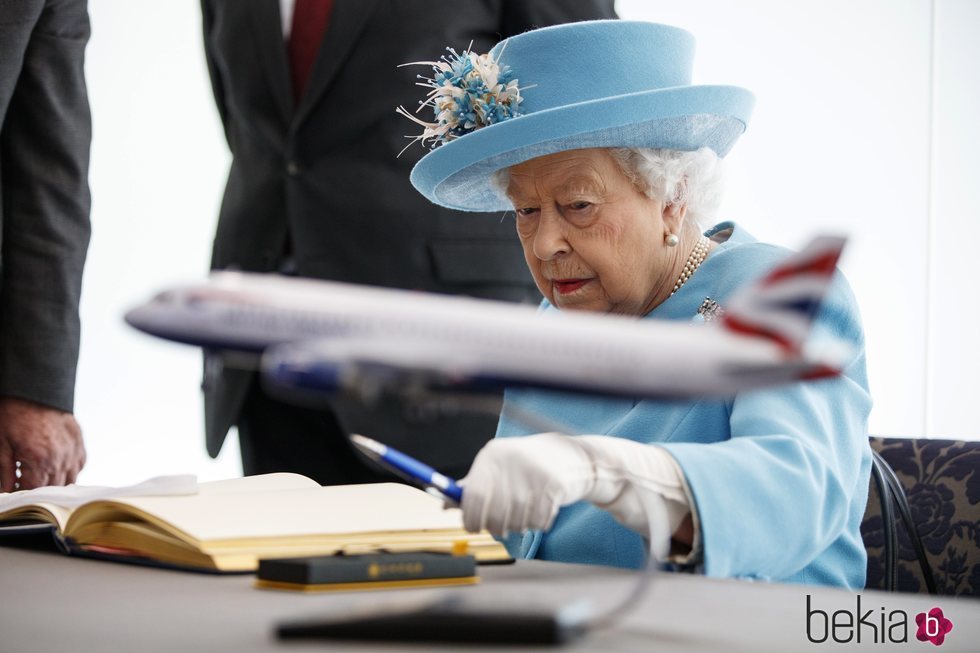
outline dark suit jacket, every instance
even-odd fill
[[[233,158],[214,243],[212,267],[260,271],[278,271],[288,247],[299,275],[359,283],[532,302],[540,298],[527,271],[511,219],[491,214],[462,214],[431,205],[409,184],[409,171],[425,150],[417,145],[398,156],[418,127],[394,112],[397,105],[415,108],[425,91],[414,83],[426,67],[398,67],[400,63],[438,59],[448,46],[485,53],[502,38],[539,26],[585,19],[615,17],[611,0],[336,0],[304,98],[294,107],[277,0],[202,0],[205,47],[217,104]],[[206,364],[205,386],[208,451],[216,456],[227,431],[237,417],[250,376]],[[389,443],[413,451],[413,434],[389,432]]]
[[[87,180],[91,123],[83,72],[83,54],[90,33],[86,0],[0,0],[0,228],[0,395],[14,396],[72,412],[79,339],[78,307],[82,273],[90,232],[90,197]]]

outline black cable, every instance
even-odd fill
[[[896,537],[890,485],[884,469],[888,464],[872,449],[872,475],[878,495],[881,509],[881,514],[884,543],[883,548],[884,570],[884,590],[889,591],[895,591],[897,587],[896,576],[897,537]]]
[[[873,451],[873,456],[880,462],[885,479],[890,487],[890,491],[904,526],[908,534],[917,558],[928,592],[934,595],[939,594],[934,575],[915,523],[912,517],[910,506],[903,486],[897,475],[891,467],[877,451]]]
[[[456,414],[460,412],[468,412],[499,415],[541,432],[554,432],[575,436],[578,432],[565,423],[540,415],[511,403],[504,404],[500,395],[482,395],[478,393],[455,393],[421,391],[400,396],[409,406],[430,414]],[[613,604],[601,609],[597,606],[581,616],[580,626],[591,630],[607,628],[618,622],[631,610],[640,604],[640,600],[648,591],[661,567],[658,561],[647,550],[647,560],[627,594]]]

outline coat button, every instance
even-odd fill
[[[286,170],[288,175],[292,177],[298,176],[301,172],[301,168],[297,162],[293,161],[287,162]]]

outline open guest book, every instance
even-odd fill
[[[260,559],[382,551],[453,551],[466,541],[468,553],[481,562],[505,562],[511,559],[502,545],[486,532],[475,534],[465,532],[459,509],[444,509],[442,501],[416,488],[395,483],[386,483],[322,487],[314,481],[298,474],[278,473],[201,483],[197,494],[162,496],[120,497],[90,501],[72,509],[41,501],[0,512],[0,530],[28,532],[41,526],[51,530],[61,549],[68,553],[167,565],[207,571],[239,572],[256,570]]]

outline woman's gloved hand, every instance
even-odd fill
[[[493,439],[479,452],[468,474],[461,482],[464,488],[462,504],[464,527],[474,532],[484,528],[497,535],[533,529],[549,530],[560,508],[581,500],[587,500],[608,511],[622,524],[640,533],[650,541],[651,551],[659,560],[666,557],[672,535],[690,510],[680,470],[665,449],[620,438],[599,435],[571,436],[554,433],[545,433],[531,436]]]
[[[465,528],[472,532],[484,529],[499,535],[531,529],[550,529],[560,507],[582,499],[594,487],[595,475],[591,461],[585,450],[567,436],[550,432],[526,437],[498,438],[490,441],[479,451],[467,476],[459,482],[463,487],[462,507]]]

